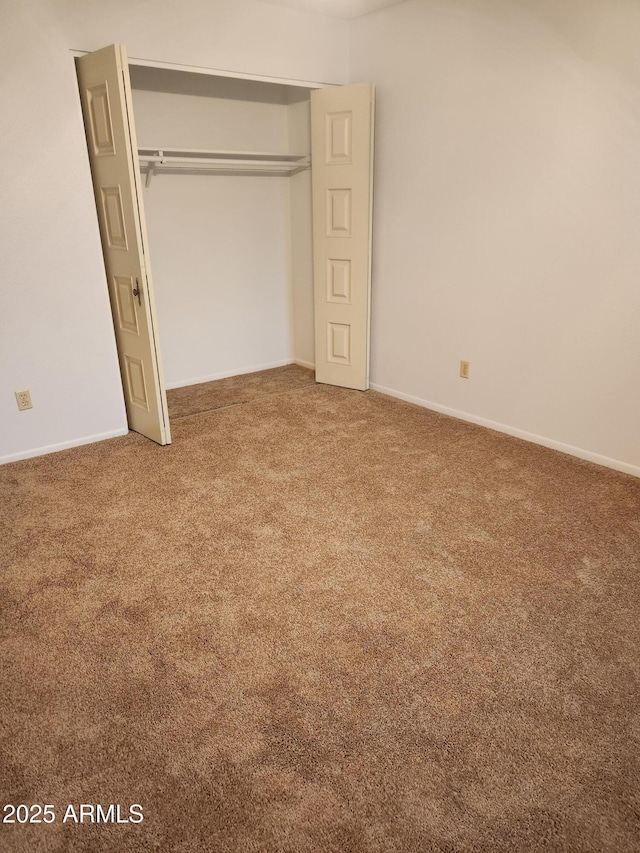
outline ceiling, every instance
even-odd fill
[[[405,0],[263,0],[263,2],[305,10],[341,18],[353,18],[363,15],[381,8],[395,5]]]

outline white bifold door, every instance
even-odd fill
[[[316,381],[361,390],[369,388],[369,353],[371,252],[373,129],[374,93],[372,85],[364,83],[318,89],[311,93],[312,184],[313,202],[314,304]]]
[[[113,45],[77,59],[78,77],[100,230],[129,427],[163,445],[171,443],[165,388],[163,383],[147,243],[127,56],[124,46]]]

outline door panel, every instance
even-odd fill
[[[348,259],[334,259],[328,258],[327,283],[327,301],[345,304],[351,304],[351,261]]]
[[[135,303],[133,292],[135,287],[133,279],[129,276],[115,276],[114,278],[117,309],[117,318],[118,326],[121,331],[125,330],[131,332],[136,335],[139,335],[139,329],[135,307]]]
[[[95,195],[129,427],[161,444],[170,444],[169,420],[160,360],[141,189],[126,51],[123,46],[113,45],[77,59],[77,70]]]
[[[316,381],[361,390],[369,388],[369,327],[370,323],[371,231],[374,92],[370,83],[314,90],[311,94],[313,212],[315,337],[316,357]]]

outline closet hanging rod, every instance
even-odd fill
[[[308,155],[220,151],[188,149],[161,149],[139,148],[138,153],[140,162],[146,165],[146,186],[149,186],[152,176],[160,171],[175,172],[180,170],[197,171],[221,174],[256,175],[271,175],[290,176],[298,173],[310,167],[310,159]]]
[[[267,160],[277,162],[293,162],[305,160],[309,154],[298,154],[231,150],[215,149],[200,149],[157,147],[140,147],[137,154],[141,157],[166,157],[170,156],[185,157],[194,160],[204,158],[246,160]]]
[[[247,160],[231,158],[192,158],[169,156],[160,157],[143,155],[139,157],[140,161],[159,165],[186,166],[189,168],[197,168],[201,166],[221,166],[225,167],[234,166],[247,169],[256,167],[261,168],[272,168],[276,170],[288,170],[302,164],[298,162],[287,161],[283,162],[268,160]]]

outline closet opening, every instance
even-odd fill
[[[124,46],[114,45],[76,59],[86,134],[129,425],[162,444],[171,443],[166,391],[292,364],[315,370],[317,381],[365,390],[368,383],[373,88],[368,84],[322,87],[162,67],[157,63],[128,61]]]
[[[314,364],[313,279],[310,152],[310,88],[139,66],[129,66],[146,221],[165,383],[168,390],[299,362],[310,369]]]

